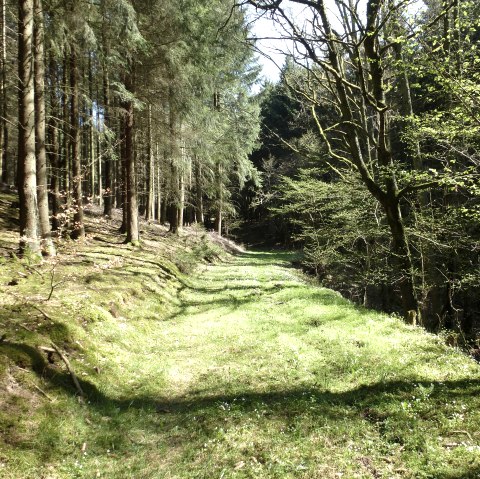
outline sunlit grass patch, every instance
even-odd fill
[[[446,347],[438,338],[393,318],[355,307],[332,291],[316,287],[290,266],[289,253],[249,252],[212,265],[207,259],[193,274],[185,275],[173,259],[176,254],[189,261],[192,255],[212,253],[202,242],[196,250],[179,240],[149,238],[142,250],[116,244],[92,242],[81,247],[67,244],[55,271],[55,281],[61,281],[48,302],[50,262],[37,268],[46,278],[11,260],[0,268],[0,280],[5,284],[15,277],[19,283],[2,296],[1,324],[8,332],[7,341],[0,345],[0,381],[10,387],[8,394],[0,391],[0,476],[18,478],[234,478],[398,478],[465,479],[479,476],[480,375],[478,365],[455,349]],[[89,398],[80,402],[63,363],[57,358],[53,366],[37,348],[53,340],[66,352]]]

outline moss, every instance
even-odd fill
[[[3,356],[0,366],[3,370],[5,374],[8,367],[13,364],[24,369],[36,371],[38,373],[42,373],[46,365],[45,360],[41,353],[35,348],[27,344],[8,342],[6,341],[0,344],[0,357]]]
[[[110,320],[113,314],[116,317],[112,312],[108,311],[102,307],[94,304],[88,304],[84,305],[80,312],[81,315],[84,321],[88,323],[92,323]]]
[[[37,331],[40,335],[48,337],[50,341],[52,341],[58,345],[70,344],[74,344],[75,340],[71,332],[69,327],[62,323],[56,322],[48,322],[40,326]]]

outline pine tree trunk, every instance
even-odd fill
[[[54,61],[51,58],[49,66],[52,85],[50,93],[50,103],[51,113],[48,122],[48,156],[52,171],[50,179],[50,194],[52,210],[52,229],[56,232],[60,226],[59,216],[61,207],[60,180],[60,160],[59,156],[60,152],[58,137],[58,126],[59,106],[57,96],[57,90],[58,80]]]
[[[172,157],[171,162],[171,183],[169,203],[167,212],[168,218],[167,218],[170,225],[169,232],[174,234],[178,234],[178,221],[179,217],[178,212],[178,168],[174,165],[174,160]]]
[[[127,165],[126,152],[126,119],[124,114],[119,119],[120,132],[119,136],[120,140],[120,161],[117,170],[117,178],[119,179],[117,193],[117,204],[120,204],[122,209],[122,223],[119,232],[124,235],[127,231],[128,214],[127,207],[126,185],[127,183],[127,170],[126,163]]]
[[[135,159],[133,139],[134,117],[134,108],[133,101],[129,100],[124,104],[125,114],[125,133],[126,187],[126,207],[127,212],[126,237],[125,243],[139,244],[138,216],[137,195],[137,189],[135,167]],[[131,92],[133,91],[133,81],[129,74],[125,83],[126,88]]]
[[[48,256],[56,256],[55,248],[52,240],[49,213],[47,167],[46,140],[45,82],[44,35],[43,12],[42,0],[35,0],[34,50],[34,74],[35,96],[35,121],[37,184],[37,196],[38,202],[40,230],[42,241],[42,252]]]
[[[176,117],[173,102],[174,95],[172,86],[170,89],[169,93],[170,105],[169,119],[170,141],[170,161],[171,169],[169,202],[167,211],[168,219],[170,226],[169,232],[177,235],[179,226],[178,222],[179,218],[178,208],[179,200],[179,174],[175,159],[176,153]]]
[[[7,183],[9,178],[8,177],[8,124],[7,120],[8,104],[6,77],[6,0],[1,0],[1,43],[1,67],[0,90],[0,101],[2,102],[0,124],[0,146],[2,150],[0,158],[0,173],[2,182]]]
[[[154,170],[152,138],[152,113],[151,104],[149,104],[148,107],[147,131],[148,139],[147,151],[148,159],[147,167],[146,184],[147,201],[146,202],[145,219],[148,221],[152,220],[154,213],[154,199],[153,195],[154,191]]]
[[[98,203],[100,207],[103,207],[103,176],[102,159],[103,155],[101,141],[99,131],[96,137],[97,162],[98,172],[98,187],[97,189]],[[96,122],[97,128],[101,128],[101,119],[100,108],[97,107],[96,114]],[[97,84],[96,94],[96,98],[97,106],[101,103],[100,95]]]
[[[113,208],[114,198],[113,166],[111,149],[112,147],[108,139],[105,139],[105,152],[104,175],[104,194],[103,198],[104,204],[104,215],[111,217]],[[111,121],[110,96],[110,90],[108,72],[104,66],[103,79],[104,115],[104,128],[112,128]]]
[[[184,223],[184,219],[185,197],[185,183],[184,172],[182,172],[179,177],[179,194],[178,217],[178,228],[182,230]]]
[[[18,48],[18,69],[19,79],[18,164],[17,168],[20,210],[20,254],[40,256],[40,242],[38,236],[38,216],[37,193],[35,147],[35,115],[34,92],[33,61],[32,54],[33,42],[34,0],[19,0]]]
[[[157,186],[156,193],[157,193],[156,198],[156,216],[157,220],[161,223],[162,219],[162,184],[161,169],[159,151],[159,146],[157,141],[156,146],[156,174],[157,178],[156,182]]]
[[[215,218],[214,228],[217,234],[221,236],[222,232],[223,210],[223,188],[221,174],[221,168],[220,163],[217,163],[216,168],[217,193],[216,215]]]
[[[83,200],[82,177],[80,149],[79,109],[78,74],[77,57],[75,49],[72,45],[70,56],[70,86],[71,90],[70,95],[70,135],[72,164],[73,200],[74,211],[72,237],[74,239],[83,239],[85,236],[83,206]]]
[[[67,204],[70,205],[71,199],[71,185],[70,150],[70,143],[69,136],[71,128],[69,126],[70,122],[69,115],[69,104],[68,71],[69,62],[68,59],[68,54],[65,50],[63,65],[62,83],[63,87],[62,98],[63,121],[62,138],[62,164],[64,175],[62,179],[62,183],[65,197]]]
[[[91,55],[90,54],[88,62],[88,75],[89,95],[88,122],[88,153],[90,172],[90,194],[92,203],[95,204],[96,198],[96,168],[95,147],[94,124],[93,95],[93,75]]]
[[[200,162],[196,156],[194,159],[195,181],[195,193],[196,197],[195,214],[195,220],[197,223],[204,224],[204,219],[203,196],[201,176],[201,166]]]

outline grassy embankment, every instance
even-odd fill
[[[0,268],[0,333],[7,337],[0,345],[0,477],[11,478],[366,478],[408,478],[463,479],[480,477],[480,367],[458,351],[444,346],[440,339],[394,319],[353,306],[333,292],[311,285],[289,266],[289,254],[250,252],[209,265],[203,262],[194,274],[184,275],[191,260],[217,254],[200,232],[177,240],[165,236],[159,228],[145,226],[143,250],[119,244],[113,225],[99,219],[90,221],[91,239],[84,245],[65,243],[58,258],[36,266],[19,259],[3,259]],[[40,348],[53,342],[66,353],[88,397],[80,401],[64,364],[56,355],[52,365]],[[17,241],[4,216],[0,238],[8,251]]]

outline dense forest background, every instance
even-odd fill
[[[401,312],[411,321],[420,321],[431,330],[452,329],[474,336],[479,326],[479,226],[478,166],[480,90],[479,86],[479,3],[466,1],[386,2],[373,0],[362,4],[347,1],[313,2],[298,0],[289,3],[306,6],[302,15],[289,13],[287,2],[254,2],[259,13],[272,17],[283,37],[295,41],[294,54],[289,56],[277,85],[267,85],[261,94],[262,116],[261,146],[252,155],[252,160],[262,173],[263,187],[259,190],[252,188],[245,214],[252,241],[267,236],[271,243],[304,247],[307,268],[321,279],[322,283],[369,307]]]
[[[480,5],[469,0],[427,0],[423,2],[384,0],[315,2],[307,0],[247,0],[240,5],[219,1],[81,1],[2,0],[1,107],[2,182],[19,188],[20,252],[29,255],[55,255],[55,237],[85,238],[84,208],[98,207],[109,217],[114,208],[122,208],[125,242],[139,244],[138,216],[168,224],[172,233],[193,222],[251,243],[304,248],[306,266],[326,285],[367,306],[396,312],[435,331],[446,327],[474,339],[480,323],[478,143],[480,138]],[[260,71],[254,61],[255,41],[249,27],[257,15],[269,18],[283,38],[294,45],[277,84],[265,84],[258,95],[251,92]],[[300,18],[288,10],[291,4],[304,7]]]

